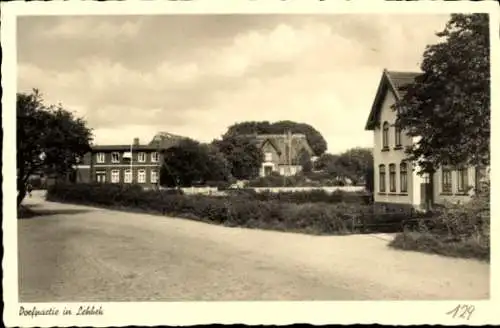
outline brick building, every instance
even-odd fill
[[[159,173],[161,164],[163,160],[162,152],[166,149],[177,144],[183,137],[173,135],[166,133],[158,133],[150,143],[141,145],[138,138],[135,138],[132,144],[112,145],[96,145],[92,146],[92,151],[84,156],[81,162],[76,167],[74,181],[79,182],[88,183],[92,182],[103,183],[129,183],[140,184],[147,188],[155,187],[159,182]]]

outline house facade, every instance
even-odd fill
[[[290,133],[278,134],[260,134],[255,136],[255,138],[257,145],[263,154],[263,161],[260,168],[259,173],[260,176],[266,176],[277,173],[284,176],[292,176],[302,171],[302,166],[300,162],[301,157],[304,152],[308,154],[308,156],[312,158],[314,153],[308,142],[305,134],[294,134]]]
[[[406,160],[405,148],[418,142],[418,138],[409,136],[396,126],[397,113],[393,108],[396,102],[404,96],[404,88],[414,80],[420,73],[412,72],[397,72],[384,70],[378,88],[366,126],[366,130],[373,131],[374,181],[374,203],[390,208],[428,210],[435,204],[442,204],[446,202],[459,203],[469,201],[486,170],[469,166],[459,167],[441,167],[432,174],[417,175],[419,168],[416,164]]]
[[[139,184],[146,188],[151,188],[159,186],[159,175],[161,164],[163,161],[163,151],[168,148],[176,144],[182,137],[159,133],[149,144],[141,145],[138,138],[134,139],[133,143],[120,145],[96,145],[92,147],[92,151],[86,154],[75,168],[73,180],[76,182],[87,183],[111,183],[124,184],[122,183]]]

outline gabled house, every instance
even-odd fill
[[[299,134],[285,133],[283,134],[259,134],[254,136],[257,146],[263,152],[263,162],[259,171],[259,176],[268,176],[274,172],[285,176],[292,176],[302,171],[302,166],[300,162],[303,152],[307,153],[309,157],[313,157],[314,153],[308,142],[305,134]]]
[[[177,144],[183,137],[178,136],[165,133],[158,133],[149,144],[140,144],[139,139],[135,138],[131,144],[111,145],[93,145],[91,151],[85,155],[75,169],[73,180],[77,182],[90,183],[88,182],[109,183],[131,183],[143,185],[145,187],[155,187],[159,182],[159,173],[161,164],[163,160],[163,151]]]
[[[486,169],[467,166],[459,167],[441,167],[434,174],[417,175],[417,165],[406,160],[405,148],[417,142],[419,138],[409,136],[395,125],[397,114],[393,109],[393,105],[405,95],[405,87],[412,83],[420,73],[414,72],[397,72],[384,69],[366,125],[365,129],[373,131],[374,183],[374,200],[376,204],[383,205],[387,208],[398,208],[428,210],[435,204],[441,204],[445,202],[455,203],[469,201]]]

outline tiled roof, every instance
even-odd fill
[[[387,76],[398,94],[398,96],[402,98],[406,93],[406,87],[414,82],[416,77],[422,73],[414,72],[391,71],[386,71]]]
[[[415,72],[391,71],[384,69],[372,106],[365,128],[367,130],[372,130],[377,124],[379,117],[380,108],[384,97],[387,91],[392,90],[396,96],[397,99],[401,99],[406,93],[406,87],[414,82],[415,78],[422,73]]]
[[[178,144],[180,140],[186,139],[186,137],[180,136],[165,132],[158,132],[154,137],[149,144],[150,146],[154,147],[158,147],[162,149],[167,149]]]

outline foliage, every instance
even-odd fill
[[[478,165],[488,165],[490,161],[490,63],[489,26],[487,14],[453,14],[443,31],[437,34],[444,41],[427,47],[424,53],[421,68],[423,72],[407,90],[406,96],[394,106],[399,116],[397,122],[409,135],[421,137],[420,141],[407,150],[410,160],[418,161],[424,170],[432,170],[444,164],[453,165],[467,164]]]
[[[231,168],[231,174],[238,179],[252,179],[258,175],[258,171],[263,160],[263,154],[249,138],[234,136],[225,136],[220,140],[214,140],[211,144],[215,147],[223,154],[224,154]]]
[[[364,181],[367,173],[373,168],[373,153],[371,148],[365,148],[357,147],[348,150],[339,155],[338,159],[334,163],[333,167],[330,167],[330,173],[341,177],[345,177],[351,180],[354,185]]]
[[[295,203],[299,204],[306,203],[317,203],[321,202],[326,203],[340,203],[365,204],[365,205],[370,203],[370,195],[363,192],[348,192],[337,190],[333,192],[329,192],[319,189],[315,189],[317,190],[285,192],[277,192],[265,191],[252,194],[252,199],[263,201],[275,201]]]
[[[489,183],[486,182],[483,190],[474,196],[472,200],[464,204],[449,204],[435,214],[432,220],[421,220],[419,225],[412,231],[407,231],[397,237],[391,245],[396,248],[434,253],[450,256],[459,257],[471,257],[489,261],[490,251],[490,200]]]
[[[86,123],[82,118],[75,117],[73,113],[65,109],[60,105],[44,105],[41,93],[36,89],[29,93],[18,93],[16,106],[17,114],[17,189],[18,193],[17,202],[19,207],[26,194],[26,187],[28,179],[34,174],[52,172],[63,176],[68,173],[81,157],[90,150],[90,143],[92,139],[92,130],[86,127]]]
[[[303,150],[299,153],[298,160],[298,164],[301,165],[302,169],[302,172],[305,174],[310,173],[312,170],[313,165],[311,159],[309,152]]]
[[[265,121],[251,121],[249,122],[245,122],[237,123],[229,127],[223,138],[245,135],[258,134],[282,134],[288,131],[292,133],[300,133],[305,134],[309,144],[316,156],[319,156],[325,152],[327,148],[327,143],[323,136],[315,129],[311,125],[303,123],[299,123],[291,121],[280,121],[272,123]]]
[[[227,181],[231,180],[230,171],[231,167],[224,155],[211,145],[202,144],[194,140],[186,139],[181,141],[175,146],[168,148],[164,153],[164,162],[160,171],[160,185],[170,187],[188,187],[194,184],[202,184],[208,181]]]
[[[358,203],[316,203],[312,202],[296,203],[287,201],[271,200],[262,201],[254,199],[255,194],[245,191],[245,195],[224,197],[216,197],[197,195],[187,195],[171,194],[175,191],[159,191],[143,190],[139,187],[114,184],[57,184],[48,188],[47,195],[48,200],[101,206],[160,214],[231,226],[235,226],[301,232],[316,234],[337,234],[360,233],[368,226],[368,231],[376,232],[379,226],[387,231],[389,225],[395,231],[401,230],[402,223],[408,216],[404,213],[389,214],[373,212],[372,206]]]
[[[373,178],[371,173],[369,180],[367,177],[369,173],[373,172],[373,158],[372,149],[370,148],[355,147],[340,154],[331,154],[325,153],[317,161],[316,169],[322,170],[327,173],[330,177],[342,180],[351,180],[353,184],[361,184],[363,183],[368,184],[372,182]]]
[[[329,167],[334,165],[334,164],[337,160],[339,156],[338,154],[323,153],[318,159],[315,163],[315,170],[323,170],[327,171]]]

